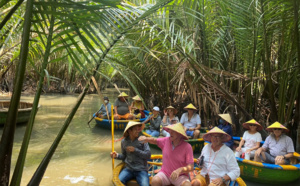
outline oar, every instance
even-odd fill
[[[101,93],[100,88],[99,88],[95,79],[93,75],[92,78],[92,80],[95,87],[99,96],[102,101],[102,102],[105,107],[107,115],[109,118],[109,114],[107,106],[104,102],[104,98],[102,94]],[[97,114],[99,112],[98,110]]]
[[[96,114],[101,110],[99,109],[93,117],[89,120],[87,124],[88,124],[89,128],[92,128],[90,127],[90,123],[96,116]]]
[[[111,121],[112,119],[111,126],[112,140],[112,152],[114,152],[114,118],[113,109],[113,105],[111,105],[111,114],[112,116]],[[114,158],[112,158],[112,170],[114,170]]]

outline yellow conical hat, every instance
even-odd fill
[[[137,95],[132,98],[132,99],[137,101],[141,101],[141,98]]]
[[[164,127],[162,128],[168,132],[170,130],[172,130],[180,134],[187,140],[188,140],[188,138],[185,132],[183,125],[180,123],[176,123],[176,124],[165,126],[167,127]]]
[[[230,124],[232,125],[232,122],[230,114],[218,114],[219,116]]]
[[[191,103],[189,104],[185,107],[183,108],[186,110],[190,109],[197,110],[197,108]]]
[[[118,98],[121,97],[128,97],[128,95],[124,92],[123,92],[119,94],[118,97]]]
[[[253,124],[257,125],[257,126],[256,130],[259,131],[263,129],[263,128],[256,120],[252,119],[253,120],[248,121],[244,123],[243,122],[243,127],[248,130],[250,129],[249,126],[249,124]]]
[[[219,128],[218,127],[214,127],[214,128],[210,130],[210,131],[203,135],[203,139],[206,141],[212,142],[211,141],[211,134],[223,134],[222,143],[223,141],[223,143],[231,140],[231,136]]]
[[[129,121],[124,131],[123,136],[126,137],[129,135],[127,132],[128,129],[136,125],[142,125],[141,131],[142,130],[145,128],[145,124],[141,123],[142,122]]]
[[[285,126],[276,121],[276,122],[269,126],[269,128],[268,126],[266,130],[271,132],[271,130],[272,132],[274,128],[280,128],[281,129],[286,133],[289,131]]]

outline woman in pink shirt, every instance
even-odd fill
[[[141,136],[139,138],[140,141],[147,142],[155,144],[162,149],[163,159],[163,164],[161,169],[159,173],[154,176],[152,180],[152,186],[168,185],[172,184],[176,186],[187,186],[191,185],[188,175],[188,172],[192,171],[194,167],[193,154],[192,148],[190,144],[183,140],[189,139],[186,135],[183,127],[181,123],[174,124],[164,127],[164,131],[165,130],[170,133],[170,137],[158,138],[149,137]]]

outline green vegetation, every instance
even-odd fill
[[[110,84],[124,82],[136,93],[141,95],[147,105],[156,104],[163,108],[171,104],[177,104],[180,109],[187,102],[192,102],[198,106],[205,124],[220,112],[232,112],[241,123],[252,118],[265,125],[278,121],[294,131],[290,135],[295,139],[300,120],[300,77],[299,0],[172,0],[135,0],[127,1],[113,0],[76,1],[68,0],[46,0],[40,1],[6,0],[0,2],[0,83],[2,91],[13,91],[11,106],[9,110],[10,118],[5,126],[0,145],[0,176],[3,184],[8,186],[12,142],[15,126],[13,115],[16,111],[22,89],[28,81],[36,90],[35,104],[37,106],[41,91],[63,90],[67,92],[81,91],[82,93],[62,129],[32,180],[32,185],[39,182],[58,144],[86,93],[90,91],[91,77],[95,76],[103,88]],[[28,125],[18,162],[11,185],[19,185],[23,166],[35,116],[34,112]]]

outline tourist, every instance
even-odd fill
[[[108,119],[111,115],[111,103],[110,105],[108,97],[104,97],[103,100],[104,98],[104,104],[102,104],[99,110],[96,114],[97,117],[102,118]],[[107,112],[108,110],[108,114],[107,116]]]
[[[130,114],[130,105],[127,98],[128,98],[128,95],[124,92],[123,92],[120,94],[119,95],[114,104],[114,109],[115,113],[114,115],[114,119],[118,120],[119,119],[132,120],[134,115]]]
[[[148,122],[150,122],[149,130],[148,128],[146,131],[146,133],[154,137],[158,137],[160,134],[160,128],[161,120],[160,111],[159,107],[155,106],[152,111],[153,114],[149,115],[145,121],[143,122],[144,124]]]
[[[131,113],[133,113],[133,115],[136,119],[145,118],[144,107],[143,103],[141,99],[137,94],[136,96],[132,98],[133,100],[133,101],[131,105]]]
[[[111,152],[111,158],[119,159],[125,162],[125,168],[120,172],[119,177],[120,180],[125,186],[128,181],[132,179],[136,179],[137,183],[141,186],[149,186],[149,181],[148,172],[147,161],[151,156],[151,152],[148,143],[143,143],[138,140],[139,134],[143,129],[146,126],[140,122],[129,121],[125,129],[123,134],[124,138],[121,142],[121,149],[122,153],[120,154],[116,152]]]
[[[229,180],[234,181],[239,177],[240,173],[240,169],[234,155],[233,151],[227,146],[222,143],[229,141],[232,137],[217,127],[215,127],[207,133],[203,135],[204,140],[210,142],[210,144],[207,144],[203,149],[200,156],[197,160],[197,162],[202,168],[200,174],[196,175],[195,179],[192,180],[192,186],[207,185],[217,185],[223,186],[228,185]]]
[[[272,132],[266,139],[262,147],[261,147],[255,152],[255,156],[254,161],[262,162],[261,161],[261,160],[266,163],[270,163],[278,165],[289,164],[290,164],[290,158],[293,157],[294,149],[294,147],[292,139],[284,133],[288,133],[288,129],[278,122],[274,122],[271,126],[267,127],[266,131]]]
[[[162,120],[162,125],[163,127],[173,124],[179,123],[179,119],[176,115],[177,113],[177,109],[176,109],[172,106],[168,106],[164,111],[164,116]],[[163,129],[162,130],[162,134],[164,137],[168,137],[171,135],[168,132]]]
[[[182,123],[186,132],[187,136],[189,136],[195,139],[199,138],[201,125],[201,120],[199,114],[196,113],[197,109],[193,104],[190,104],[183,108],[188,111],[181,116],[180,123]]]
[[[151,186],[169,185],[182,186],[188,186],[191,184],[189,179],[188,172],[193,171],[194,164],[193,157],[193,153],[191,145],[183,140],[189,139],[186,135],[183,127],[181,123],[174,124],[164,127],[164,131],[165,130],[170,133],[170,137],[157,138],[141,136],[139,138],[140,141],[147,142],[154,144],[161,148],[163,157],[163,163],[160,171],[153,177]]]
[[[220,117],[219,122],[218,128],[219,128],[231,136],[231,139],[223,144],[227,145],[229,148],[233,149],[234,142],[232,136],[232,120],[230,114],[219,114]]]
[[[250,158],[253,158],[255,154],[255,150],[256,150],[260,147],[260,143],[262,140],[261,134],[257,131],[261,131],[262,130],[262,126],[256,121],[253,119],[243,124],[243,126],[246,130],[243,135],[243,137],[239,144],[239,145],[236,149],[235,155],[236,157],[240,157],[243,153],[244,155],[244,159],[250,160]],[[243,144],[245,146],[242,148]]]

